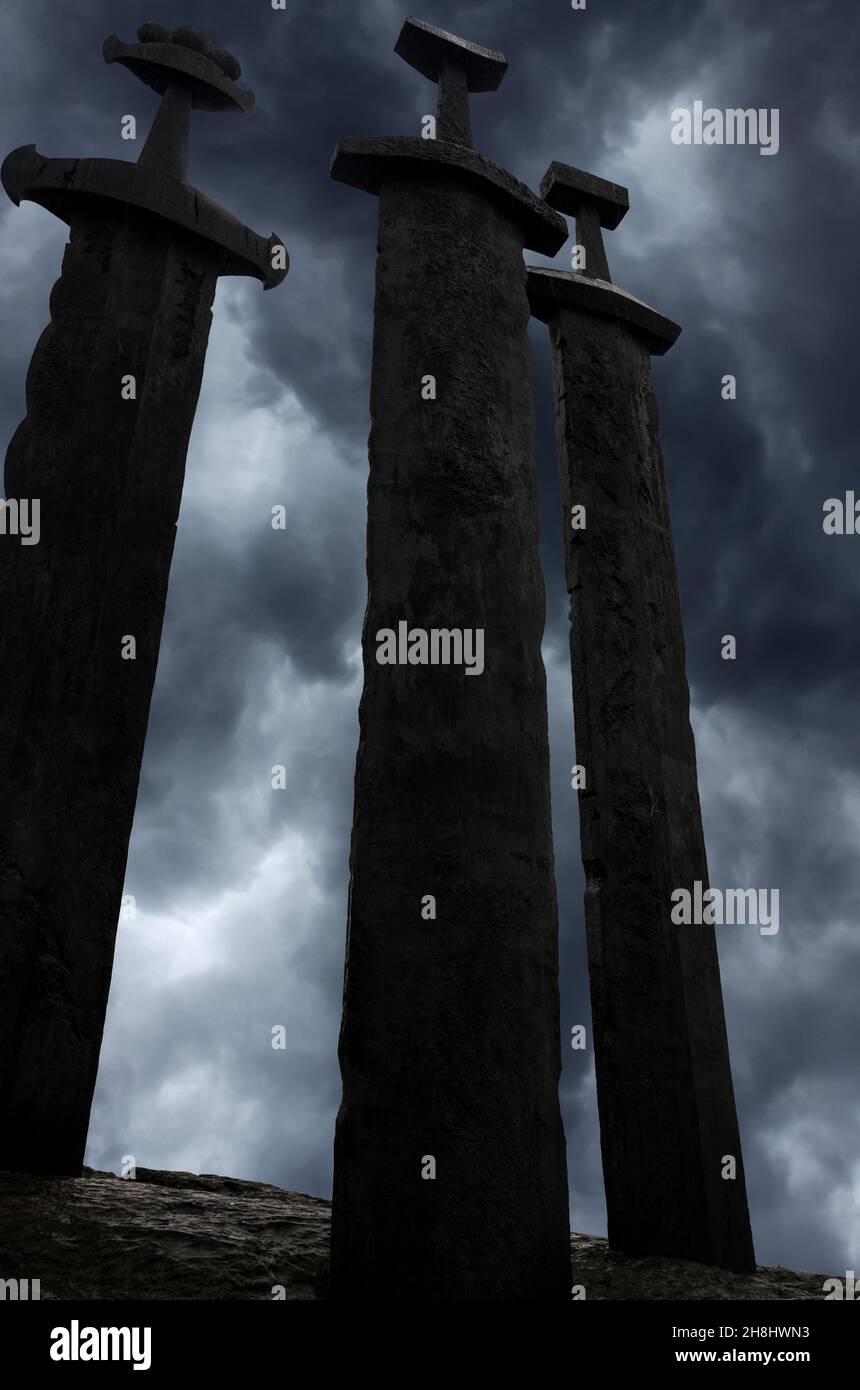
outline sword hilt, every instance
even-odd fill
[[[126,44],[114,35],[105,40],[102,52],[107,63],[120,62],[163,99],[137,163],[112,159],[45,159],[33,145],[17,148],[3,160],[0,181],[16,206],[23,199],[34,200],[71,225],[109,213],[124,220],[139,217],[157,221],[169,237],[192,238],[198,247],[206,247],[215,275],[253,275],[268,289],[278,285],[287,274],[289,258],[282,240],[273,233],[266,241],[211,198],[190,185],[186,176],[190,109],[253,112],[256,105],[254,94],[235,85],[242,69],[231,53],[215,49],[202,31],[185,27],[171,31],[155,23],[146,23],[137,30],[138,44]]]
[[[234,56],[225,50],[215,49],[206,35],[199,29],[184,27],[171,31],[152,21],[140,26],[137,32],[138,44],[126,44],[113,35],[104,41],[103,54],[106,63],[119,62],[162,96],[162,102],[138,161],[142,165],[155,168],[187,183],[189,121],[191,108],[219,111],[239,111],[248,116],[254,111],[256,103],[253,93],[235,85],[242,69]]]
[[[437,111],[437,139],[472,148],[472,137],[469,104],[469,91],[493,91],[498,88],[509,65],[503,54],[459,38],[420,20],[407,18],[395,47],[395,52],[424,76],[438,84]]]
[[[590,277],[612,283],[603,242],[602,228],[615,229],[629,210],[629,196],[626,188],[554,160],[548,169],[540,185],[541,196],[550,206],[563,213],[576,216],[577,242],[585,249],[585,262],[584,273]]]

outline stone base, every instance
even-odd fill
[[[288,1300],[318,1300],[326,1294],[331,1203],[269,1185],[207,1175],[161,1172],[140,1168],[134,1181],[88,1170],[81,1178],[59,1180],[0,1173],[0,1278],[39,1278],[42,1299],[183,1300],[272,1300],[274,1286],[281,1285]],[[743,1276],[702,1265],[661,1258],[630,1258],[612,1253],[603,1238],[571,1235],[571,1285],[584,1285],[588,1301],[651,1300],[781,1300],[822,1299],[825,1275],[762,1268]],[[372,1286],[355,1291],[356,1298],[379,1300],[385,1290]]]

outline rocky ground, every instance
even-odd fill
[[[213,1176],[138,1169],[135,1181],[87,1169],[81,1178],[49,1178],[0,1173],[0,1278],[40,1279],[42,1299],[118,1299],[271,1300],[278,1285],[287,1299],[312,1300],[325,1296],[331,1203],[269,1185]],[[777,1300],[822,1299],[824,1275],[760,1267],[754,1275],[736,1275],[701,1265],[660,1258],[632,1258],[612,1253],[603,1239],[575,1234],[571,1237],[572,1283],[584,1286],[587,1300]]]

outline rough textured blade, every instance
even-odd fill
[[[51,302],[52,319],[33,356],[27,383],[27,415],[8,447],[5,474],[6,497],[41,499],[41,541],[28,548],[11,536],[0,536],[0,950],[0,1168],[63,1173],[80,1172],[99,1054],[127,854],[190,434],[201,380],[217,275],[203,253],[151,234],[133,222],[110,218],[75,224]],[[122,377],[136,377],[137,400],[122,400]],[[122,660],[123,638],[136,640],[136,660]]]

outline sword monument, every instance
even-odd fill
[[[71,237],[50,299],[51,321],[36,346],[27,377],[27,415],[9,444],[4,471],[7,499],[38,499],[42,534],[34,546],[0,535],[0,1169],[80,1174],[103,1029],[129,841],[158,652],[189,437],[199,394],[216,284],[219,275],[252,275],[270,289],[287,275],[287,254],[278,238],[263,239],[186,181],[190,110],[253,112],[254,97],[236,85],[240,65],[197,30],[144,25],[132,45],[111,36],[103,45],[106,63],[118,62],[162,96],[160,107],[137,164],[111,159],[45,158],[31,145],[12,152],[2,166],[2,182],[12,201],[34,200],[69,224]]]
[[[755,1268],[713,925],[677,926],[671,920],[671,893],[708,880],[685,666],[685,649],[656,402],[651,384],[650,355],[666,353],[681,332],[676,325],[611,283],[600,228],[615,228],[629,208],[627,189],[555,162],[541,184],[542,195],[554,208],[577,217],[577,243],[586,251],[583,274],[528,267],[531,312],[550,325],[554,368],[557,446],[563,508],[567,585],[571,599],[571,652],[577,764],[585,769],[586,785],[579,793],[581,851],[586,879],[586,923],[601,1139],[610,1246],[630,1254],[673,1256],[745,1271]]]

